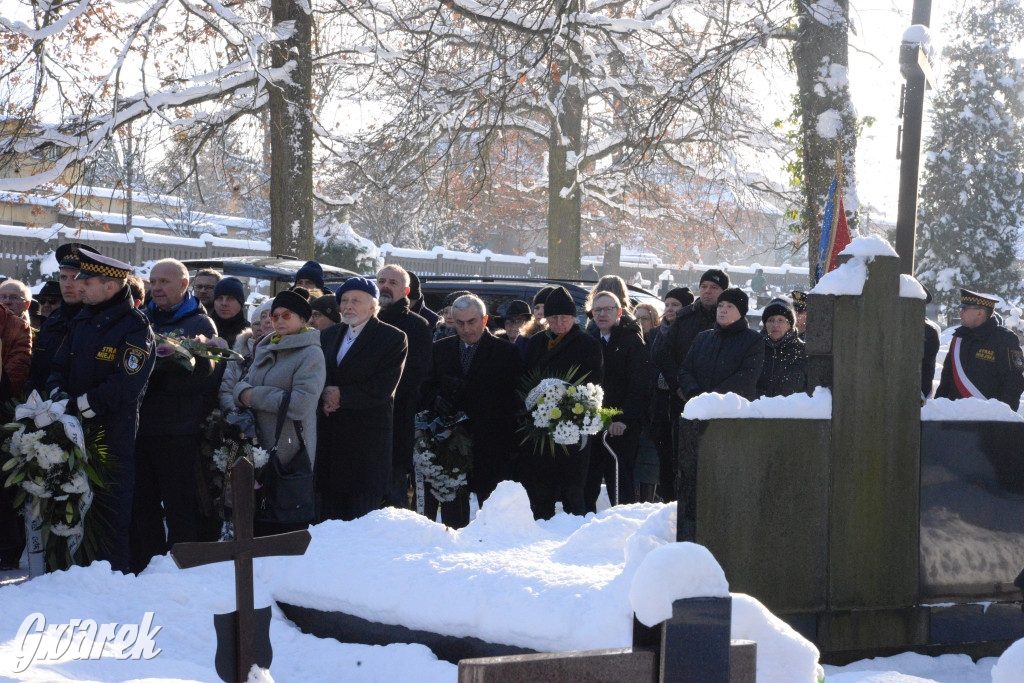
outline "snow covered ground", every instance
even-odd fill
[[[338,609],[374,620],[546,650],[629,646],[633,604],[648,610],[656,599],[643,577],[664,572],[667,557],[693,557],[692,582],[706,581],[713,591],[723,589],[706,563],[698,568],[699,547],[671,543],[675,527],[675,505],[639,504],[607,509],[583,519],[561,514],[546,522],[533,521],[525,493],[518,484],[504,483],[465,530],[452,531],[407,511],[383,510],[351,523],[332,522],[313,527],[311,547],[303,558],[268,558],[255,561],[256,606],[267,605],[278,599],[313,607]],[[18,583],[0,584],[0,680],[64,682],[77,681],[216,681],[212,614],[234,610],[233,570],[229,563],[179,571],[168,557],[157,558],[140,577],[124,577],[99,564]],[[302,634],[275,607],[271,630],[275,654],[270,673],[275,681],[413,681],[456,683],[457,669],[419,645],[368,646],[343,644]],[[153,612],[153,645],[161,650],[153,659],[118,660],[110,643],[99,660],[32,661],[26,670],[25,649],[31,653],[39,636],[29,636],[23,650],[18,633],[28,615],[41,612],[48,625],[69,624],[74,619],[123,624],[141,624],[146,612]],[[817,651],[751,597],[734,594],[733,636],[757,640],[759,683],[815,683]],[[828,683],[987,683],[993,679],[994,658],[975,663],[963,656],[926,657],[906,654],[895,657],[858,662],[842,668],[823,667]],[[1022,677],[1004,680],[1024,682],[1024,656],[1019,667],[999,667]],[[667,591],[686,592],[687,586],[665,582]],[[55,643],[54,635],[45,635],[44,645]]]

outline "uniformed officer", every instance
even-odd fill
[[[81,311],[83,307],[79,286],[75,279],[79,272],[80,266],[79,255],[81,251],[98,254],[96,250],[87,245],[76,243],[69,243],[58,246],[55,254],[59,267],[58,283],[62,300],[60,307],[49,316],[38,331],[33,346],[32,364],[29,375],[27,390],[43,390],[51,372],[53,359],[61,345],[65,340],[71,322]]]
[[[1024,358],[1019,341],[1014,333],[998,325],[993,315],[996,298],[965,289],[961,289],[961,325],[954,333],[944,363],[939,386],[935,393],[936,398],[956,399],[974,397],[984,400],[994,398],[1006,403],[1016,412],[1024,386]]]
[[[808,293],[794,289],[791,294],[795,316],[795,328],[801,341],[806,341],[807,294]]]
[[[134,451],[138,418],[138,408],[154,364],[154,335],[146,318],[135,306],[125,279],[133,271],[129,265],[102,255],[79,250],[79,272],[76,278],[84,307],[71,322],[65,343],[57,350],[46,388],[47,394],[64,393],[70,397],[69,408],[76,408],[86,427],[101,429],[110,462],[110,482],[97,492],[97,504],[92,508],[105,517],[106,545],[97,558],[108,560],[113,569],[125,572],[129,569],[129,534],[134,484]]]

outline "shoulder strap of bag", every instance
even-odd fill
[[[275,434],[275,442],[272,450],[276,453],[283,427],[286,420],[291,398],[291,392],[286,392],[281,402],[278,413]],[[301,445],[304,446],[304,441],[301,422],[297,420],[292,420]]]

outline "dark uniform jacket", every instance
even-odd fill
[[[931,396],[935,371],[935,363],[940,347],[940,337],[941,331],[938,324],[926,318],[924,336],[924,349],[922,361],[922,370],[921,387],[922,395],[925,399]]]
[[[408,352],[403,371],[395,396],[395,400],[410,399],[418,402],[422,385],[430,368],[433,339],[433,328],[424,318],[410,310],[408,298],[402,297],[380,311],[378,315],[379,320],[404,332],[407,338]]]
[[[512,460],[518,440],[515,436],[518,414],[522,407],[518,391],[521,372],[521,355],[514,345],[485,331],[474,354],[467,373],[463,373],[460,355],[461,341],[456,335],[434,343],[431,369],[423,391],[425,405],[431,405],[436,396],[441,395],[452,404],[454,409],[464,411],[469,420],[469,431],[472,439],[473,463],[471,486],[473,492],[489,494],[498,483],[512,476]]]
[[[702,332],[695,339],[685,359],[677,381],[688,399],[702,393],[735,393],[749,400],[755,400],[757,380],[760,376],[764,360],[765,348],[761,334],[750,329],[746,318],[742,318],[724,328],[716,324],[714,329]]]
[[[340,407],[330,415],[319,414],[318,433],[317,480],[323,494],[349,493],[382,495],[391,479],[394,395],[402,374],[408,348],[405,333],[371,316],[339,365],[337,359],[338,351],[349,328],[344,322],[321,332],[321,345],[325,360],[326,372],[325,386],[336,386],[340,392]]]
[[[539,378],[550,377],[564,378],[573,367],[577,371],[573,380],[599,384],[603,381],[603,352],[600,342],[583,331],[575,322],[559,343],[549,350],[548,346],[553,337],[549,329],[531,337],[528,344],[524,366],[527,373],[539,373]]]
[[[757,394],[763,397],[786,396],[807,390],[807,359],[804,342],[800,340],[795,329],[791,329],[777,342],[773,342],[766,333],[762,333],[765,349],[764,363],[757,385]]]
[[[139,416],[139,406],[154,364],[154,335],[146,318],[134,305],[129,289],[126,285],[123,290],[106,302],[93,306],[85,306],[71,322],[67,343],[60,346],[55,356],[51,374],[46,384],[47,395],[56,390],[70,395],[69,408],[75,407],[79,396],[86,394],[89,407],[95,416],[84,420],[85,425],[98,426],[104,430],[104,440],[112,457],[119,459],[132,458]]]
[[[217,387],[211,378],[214,369],[212,360],[197,357],[194,369],[190,372],[181,367],[163,368],[153,373],[140,412],[139,435],[199,435],[205,414],[214,406]],[[144,310],[156,333],[186,337],[217,336],[216,327],[202,305],[191,292],[186,292],[184,300],[175,310],[166,312],[159,310],[153,301]]]
[[[651,401],[653,376],[648,351],[643,341],[641,329],[635,319],[627,313],[623,313],[618,323],[611,328],[607,345],[603,342],[599,329],[595,328],[592,336],[601,344],[603,352],[604,379],[602,385],[604,392],[604,406],[621,410],[623,414],[614,418],[631,426],[642,423],[647,416]]]
[[[65,341],[71,322],[81,311],[84,305],[80,303],[72,305],[62,302],[61,306],[46,319],[37,334],[33,343],[32,361],[26,391],[38,390],[43,393],[51,371],[53,360],[59,348]]]
[[[1024,390],[1024,358],[1019,341],[1014,333],[998,325],[994,317],[976,328],[958,327],[953,336],[961,340],[960,358],[964,372],[977,389],[988,399],[995,398],[1009,405],[1015,412],[1018,408],[1021,395]],[[956,386],[953,373],[953,354],[951,349],[944,361],[940,383],[935,393],[936,398],[958,399],[963,397]]]
[[[716,309],[706,310],[698,299],[691,304],[679,310],[675,322],[669,327],[668,332],[657,342],[654,361],[669,387],[673,395],[679,387],[679,372],[694,340],[701,332],[712,329],[715,324]]]

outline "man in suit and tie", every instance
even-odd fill
[[[482,504],[501,481],[511,478],[515,443],[516,419],[521,403],[517,393],[521,371],[521,356],[517,348],[506,340],[495,337],[486,327],[488,317],[485,303],[475,295],[463,295],[452,304],[452,312],[456,336],[435,341],[431,369],[424,387],[424,401],[441,413],[464,412],[467,416],[472,444],[473,464],[468,486]],[[442,505],[442,522],[457,529],[469,523],[468,495],[460,495],[456,500]]]
[[[342,323],[321,332],[321,342],[326,364],[326,380],[317,442],[316,477],[320,519],[353,520],[381,507],[391,482],[394,395],[402,374],[408,350],[406,335],[400,330],[377,320],[379,291],[373,280],[353,276],[336,291]]]

